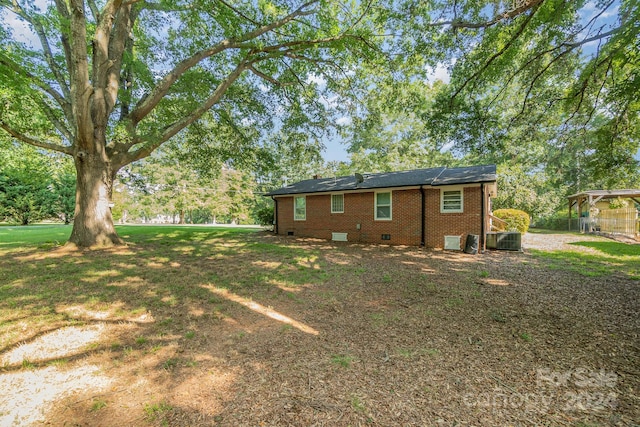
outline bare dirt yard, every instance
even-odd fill
[[[562,249],[572,241],[602,241],[583,237],[546,234],[525,236],[523,252],[492,251],[477,255],[403,247],[345,244],[256,233],[220,235],[194,233],[174,238],[173,242],[136,237],[128,248],[77,254],[54,250],[12,250],[0,256],[0,342],[0,426],[366,426],[632,426],[640,424],[640,280],[624,273],[564,267],[561,261],[541,256],[532,249]],[[592,257],[596,247],[567,246]]]

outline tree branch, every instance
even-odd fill
[[[607,68],[599,90],[592,110],[587,121],[585,121],[584,126],[589,122],[597,106],[597,103],[601,93],[604,89],[607,74],[611,71],[613,62],[612,52],[609,54],[595,64],[592,71],[585,77],[577,93],[571,95],[572,98],[579,96],[579,100],[572,114],[565,120],[565,125],[568,123],[577,115],[581,108],[584,101],[586,91],[589,85],[589,81],[591,78],[595,82],[596,80],[595,75],[597,71],[603,64],[607,63]],[[595,59],[599,58],[599,54],[600,50],[598,48],[598,54]]]
[[[569,43],[565,42],[560,46],[565,46],[571,49],[581,46],[590,42],[600,40],[607,37],[617,33],[621,31],[622,27],[618,27],[604,33],[597,34],[593,36],[574,43]]]
[[[222,122],[224,122],[235,131],[236,134],[240,136],[241,139],[245,142],[250,142],[250,140],[240,128],[236,124],[226,110],[220,109],[218,112],[218,116]]]
[[[249,72],[250,71],[260,78],[261,78],[271,83],[276,86],[280,86],[282,87],[287,86],[292,84],[290,83],[283,83],[272,77],[258,70],[252,65],[251,64],[248,68]]]
[[[522,106],[521,113],[524,113],[527,105],[529,96],[533,90],[533,88],[540,77],[557,61],[562,57],[570,52],[570,50],[566,50],[561,52],[557,55],[544,67],[535,75],[528,86],[527,91],[524,97],[523,105]]]
[[[40,108],[50,121],[56,128],[68,141],[72,141],[72,134],[64,123],[59,120],[54,111],[47,103],[45,100],[32,94],[29,94],[29,97],[40,106]]]
[[[87,0],[87,3],[92,13],[93,18],[96,23],[98,23],[100,18],[100,12],[95,2],[95,0]]]
[[[262,26],[263,24],[256,21],[251,18],[250,18],[236,8],[235,8],[227,2],[223,0],[216,0],[220,3],[221,3],[226,7],[235,13],[242,18],[248,21],[257,26]]]
[[[70,13],[65,0],[55,0],[56,8],[59,14],[63,19],[61,20],[60,37],[60,41],[63,48],[68,71],[69,69],[70,80],[71,80],[72,59],[71,48],[68,35],[70,32]],[[71,102],[71,96],[67,96],[69,102]],[[70,81],[70,85],[72,84]]]
[[[51,150],[70,155],[72,155],[73,151],[70,146],[64,146],[47,142],[34,138],[27,136],[16,130],[11,127],[7,124],[0,118],[0,128],[4,130],[16,139],[24,143],[41,148]]]
[[[139,10],[145,9],[146,10],[150,10],[168,12],[174,12],[190,10],[194,8],[193,4],[180,7],[170,7],[165,4],[155,3],[144,0],[128,0],[123,2],[122,6],[129,6],[140,5]]]
[[[90,100],[93,91],[89,81],[89,61],[88,63],[86,40],[87,40],[86,25],[85,8],[83,0],[69,0],[70,10],[70,37],[69,41],[70,53],[70,61],[68,65],[70,70],[71,78],[71,92],[73,101],[77,132],[75,140],[81,144],[85,144],[93,141],[93,126],[90,113]],[[84,146],[85,149],[89,149],[93,152],[97,147]],[[61,2],[64,6],[64,0],[55,0]]]
[[[455,29],[459,28],[474,29],[487,28],[493,26],[499,22],[514,18],[515,17],[522,14],[531,9],[535,9],[546,0],[527,0],[520,6],[510,10],[498,14],[492,19],[488,21],[475,23],[463,21],[460,19],[456,19],[448,21],[437,22],[428,24],[428,26],[434,27],[445,26],[450,26]],[[455,13],[455,6],[454,11]]]
[[[471,76],[465,80],[461,86],[457,88],[453,95],[451,97],[451,103],[470,82],[474,80],[478,77],[498,58],[508,49],[509,49],[514,42],[521,36],[529,23],[535,14],[538,8],[539,7],[535,6],[530,14],[526,18],[517,30],[513,37],[497,52],[489,58],[489,60],[478,70]]]
[[[26,70],[9,58],[0,52],[0,65],[4,66],[15,74],[20,76],[33,84],[52,97],[60,106],[69,121],[72,116],[71,106],[69,103],[61,94],[51,87],[48,83]]]
[[[225,39],[213,47],[199,51],[179,63],[146,95],[141,99],[130,114],[130,118],[133,126],[134,126],[151,112],[168,92],[171,86],[187,71],[204,59],[219,53],[225,50],[240,47],[242,43],[256,38],[268,32],[285,25],[297,17],[304,16],[315,13],[306,9],[320,0],[311,0],[301,6],[293,12],[286,16],[267,25],[262,26],[239,37],[231,39]]]
[[[307,48],[323,44],[328,44],[349,38],[354,38],[360,41],[363,40],[359,37],[346,34],[341,34],[341,35],[319,39],[307,40],[298,40],[260,47],[258,45],[251,43],[241,43],[236,47],[250,49],[252,55],[257,55],[261,53],[272,54],[276,53],[276,56],[283,56],[290,52],[294,52],[306,49]]]
[[[63,93],[66,97],[70,97],[69,88],[67,82],[64,78],[61,70],[57,63],[55,62],[48,38],[41,22],[38,18],[31,15],[16,1],[11,4],[7,1],[2,0],[0,5],[10,10],[31,25],[37,36],[42,46],[45,60],[47,63]]]
[[[237,80],[242,73],[253,64],[246,59],[239,63],[234,70],[219,84],[206,101],[201,104],[189,114],[162,129],[159,134],[154,134],[134,139],[131,143],[126,146],[128,149],[137,144],[144,143],[144,145],[136,150],[122,155],[119,159],[114,159],[114,164],[121,166],[143,158],[147,156],[164,143],[179,132],[197,120],[214,105],[218,103],[222,97],[233,83]]]
[[[120,98],[120,113],[119,120],[124,122],[124,118],[130,113],[131,101],[131,96],[133,92],[133,72],[132,68],[133,66],[131,62],[130,62],[125,65],[124,74],[122,71],[122,63],[120,66],[120,75],[121,79],[120,86],[123,90],[123,94]],[[133,58],[133,46],[134,44],[132,39],[128,38],[125,45],[125,48],[129,57]]]
[[[601,9],[598,13],[591,17],[591,19],[578,31],[574,32],[574,34],[578,34],[582,33],[594,24],[602,15],[607,10],[614,4],[616,0],[612,0],[602,8]]]
[[[133,42],[130,38],[130,33],[139,14],[139,11],[135,10],[129,5],[123,5],[118,12],[114,29],[111,35],[111,39],[109,43],[109,57],[110,65],[107,71],[106,87],[109,113],[110,114],[116,103],[121,77],[124,54],[125,50],[133,51]]]
[[[107,119],[113,110],[116,102],[119,84],[119,76],[126,39],[129,33],[130,6],[121,9],[122,0],[108,0],[100,14],[93,39],[93,70],[92,75],[94,92],[92,100],[91,112],[95,127],[103,130],[107,125]]]
[[[601,84],[599,88],[594,101],[587,118],[582,125],[586,126],[589,122],[595,113],[597,109],[600,97],[603,91],[607,80],[606,76],[612,71],[613,65],[613,58],[610,58],[608,62],[607,68],[605,72],[605,76],[602,80]]]
[[[502,88],[489,103],[490,106],[495,102],[514,79],[523,71],[536,61],[548,54],[561,49],[566,49],[552,59],[549,65],[568,53],[574,49],[592,41],[600,40],[621,31],[620,27],[608,32],[600,34],[590,38],[585,39],[579,42],[570,42],[566,41],[561,43],[556,46],[538,52],[521,66],[513,73],[512,73],[504,84],[502,84]],[[610,7],[611,7],[615,0],[612,0],[584,26],[576,33],[581,33],[587,28]],[[527,103],[525,97],[521,113],[523,113]],[[536,81],[541,75],[537,75],[535,79]],[[528,93],[532,90],[530,85]],[[549,68],[548,65],[545,70]]]

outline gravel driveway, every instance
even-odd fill
[[[545,250],[549,251],[558,250],[564,250],[568,249],[575,250],[579,248],[569,243],[589,241],[611,241],[608,238],[601,236],[587,234],[565,233],[544,234],[535,232],[533,233],[529,232],[522,236],[522,246],[524,250],[530,249]]]

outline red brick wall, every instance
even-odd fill
[[[278,233],[285,236],[290,232],[297,236],[331,239],[333,232],[348,233],[348,241],[355,242],[378,243],[404,245],[421,245],[421,229],[420,225],[421,213],[421,195],[419,189],[392,191],[392,221],[374,220],[374,192],[344,193],[344,213],[331,213],[331,196],[327,194],[306,196],[306,221],[293,221],[293,196],[277,197],[278,208]],[[467,233],[479,235],[481,230],[481,192],[479,187],[465,187],[463,191],[464,202],[464,212],[440,214],[440,188],[425,188],[425,247],[443,248],[445,235],[460,235],[463,247]],[[381,240],[382,234],[390,234],[391,240]]]
[[[480,187],[463,187],[463,213],[440,213],[440,188],[431,188],[425,189],[425,202],[426,206],[425,219],[425,246],[433,248],[442,248],[444,245],[444,235],[461,236],[461,247],[464,248],[467,234],[481,235],[481,191]]]

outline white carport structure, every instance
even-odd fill
[[[620,198],[632,200],[640,205],[640,189],[620,189],[618,190],[593,190],[581,192],[568,197],[569,205],[569,228],[571,228],[571,224],[572,210],[575,206],[581,224],[580,231],[588,231],[583,229],[583,224],[586,222],[581,220],[584,218],[589,218],[591,209],[596,207],[597,202]],[[634,223],[631,228],[637,235],[637,226],[634,221],[637,221],[637,216],[633,219]]]

